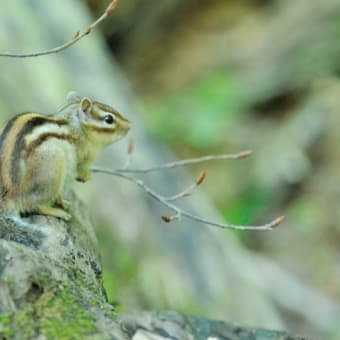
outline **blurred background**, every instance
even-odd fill
[[[172,194],[189,184],[201,170],[207,171],[207,180],[194,195],[183,202],[186,208],[212,219],[238,224],[262,224],[280,215],[287,216],[284,225],[272,232],[237,232],[220,230],[186,221],[165,225],[158,216],[168,211],[153,202],[134,186],[110,177],[97,174],[90,185],[76,187],[80,195],[89,206],[95,223],[103,265],[104,283],[110,300],[122,312],[133,309],[173,309],[180,312],[233,321],[246,326],[282,329],[317,339],[336,339],[340,337],[340,151],[340,113],[340,3],[335,0],[186,0],[121,0],[117,12],[81,42],[60,54],[32,59],[0,59],[0,105],[2,122],[17,112],[32,110],[49,113],[61,106],[68,91],[73,89],[118,108],[134,123],[131,135],[135,144],[132,166],[147,166],[177,159],[252,149],[255,153],[251,159],[205,163],[182,170],[147,175],[142,178],[161,193]],[[63,42],[92,21],[104,11],[109,1],[101,0],[45,2],[41,0],[14,0],[3,5],[0,24],[0,50],[22,52],[53,47]],[[114,167],[122,166],[126,157],[126,141],[122,141],[105,152],[99,163]]]

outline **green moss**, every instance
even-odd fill
[[[12,327],[11,326],[11,316],[8,314],[0,314],[0,336],[7,337],[5,338],[10,338],[14,335],[14,331]]]
[[[43,312],[40,319],[41,320],[40,327],[40,333],[52,338],[54,337],[60,339],[64,338],[66,339],[71,338],[75,339],[84,337],[81,335],[90,335],[96,332],[95,321],[94,317],[77,302],[72,294],[64,290],[60,293],[58,298],[48,299],[48,308],[42,308]]]
[[[26,305],[17,313],[0,315],[0,335],[10,339],[15,335],[20,338],[27,339],[39,335],[44,335],[49,339],[83,339],[87,336],[90,337],[97,332],[95,321],[95,316],[85,309],[82,303],[75,298],[76,296],[70,287],[61,286],[57,289],[48,291],[43,293],[34,303],[30,303]]]

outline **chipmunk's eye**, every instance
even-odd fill
[[[111,125],[111,124],[115,123],[115,118],[111,115],[106,115],[104,118],[104,120],[106,123]]]

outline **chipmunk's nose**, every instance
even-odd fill
[[[126,135],[127,134],[131,127],[131,125],[130,121],[129,121],[126,119],[121,123],[120,130],[123,135]]]

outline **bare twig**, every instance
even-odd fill
[[[133,176],[122,173],[122,171],[94,168],[90,169],[96,173],[102,173],[112,175],[123,178],[138,185],[142,189],[150,196],[174,212],[173,216],[162,215],[163,221],[168,222],[178,219],[182,216],[197,222],[225,229],[230,229],[246,231],[249,230],[264,231],[268,231],[273,229],[283,222],[284,217],[282,216],[277,218],[269,223],[263,225],[255,226],[246,226],[229,224],[223,223],[213,222],[199,216],[190,213],[184,210],[169,202],[166,197],[160,195],[152,189],[146,185],[143,181]]]
[[[205,172],[201,172],[198,176],[194,183],[193,183],[184,190],[172,196],[167,197],[163,197],[168,201],[174,201],[179,199],[180,198],[184,197],[191,196],[193,191],[197,186],[201,185],[206,177],[206,173]]]
[[[83,32],[77,31],[72,38],[72,39],[61,45],[54,48],[43,51],[38,52],[24,53],[23,54],[7,52],[0,53],[0,57],[20,58],[24,58],[37,57],[57,53],[68,48],[76,43],[91,32],[95,27],[103,21],[114,12],[118,4],[118,0],[112,0],[102,15],[96,20],[84,29]]]
[[[184,190],[178,193],[171,196],[164,196],[164,199],[168,201],[175,201],[179,199],[184,197],[191,196],[194,189],[197,185],[196,182],[189,186]]]
[[[158,166],[151,167],[139,169],[124,168],[120,169],[115,169],[116,172],[125,173],[147,173],[166,169],[173,168],[190,165],[210,161],[216,160],[237,159],[241,159],[246,158],[252,155],[252,150],[246,150],[238,153],[232,154],[228,154],[210,155],[197,158],[181,160],[163,164]]]

